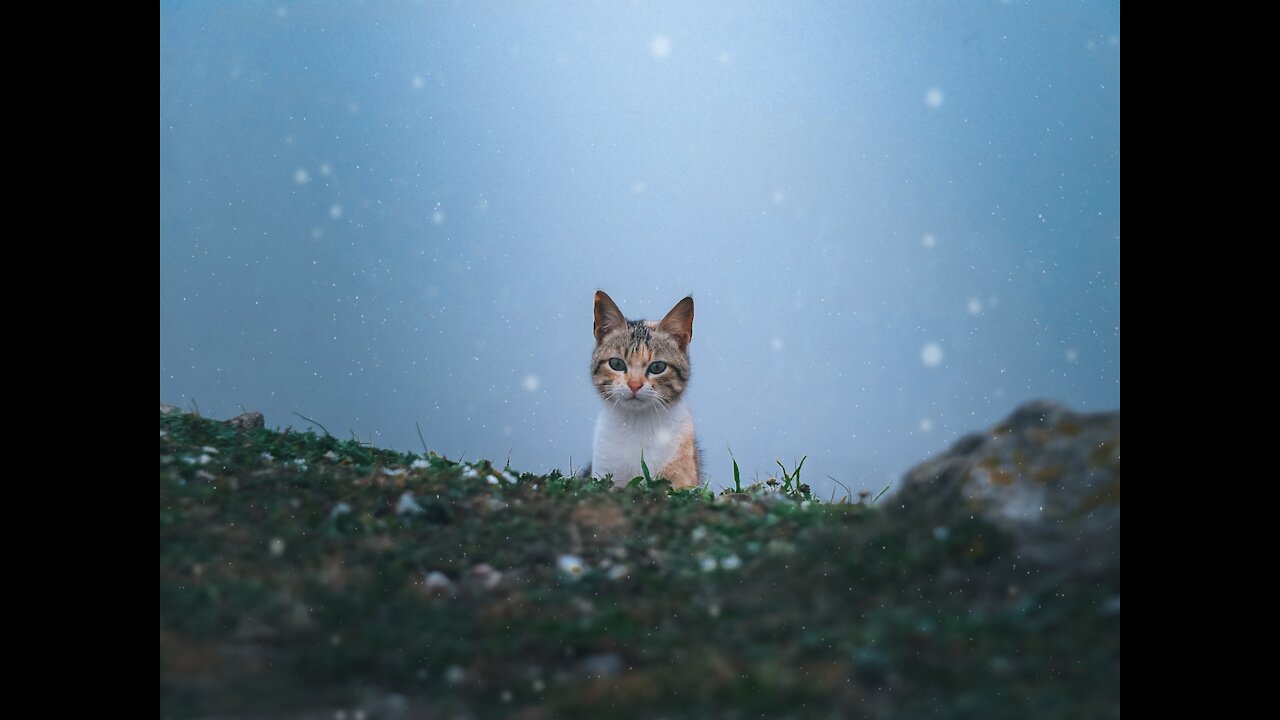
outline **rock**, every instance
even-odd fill
[[[1069,571],[1091,572],[1119,568],[1120,557],[1120,413],[1078,414],[1048,401],[1033,401],[1020,406],[1010,417],[986,433],[965,436],[945,452],[909,470],[895,499],[903,512],[931,522],[928,528],[946,527],[949,516],[957,521],[975,512],[1012,535],[1019,558],[1048,567]]]
[[[256,411],[251,411],[234,417],[226,421],[226,424],[238,429],[263,429],[265,426],[265,419],[263,413]]]
[[[390,693],[383,695],[375,694],[371,697],[367,697],[365,701],[356,712],[352,713],[353,717],[362,717],[368,720],[400,720],[410,717],[410,702],[406,696],[398,693]]]
[[[426,576],[424,582],[424,586],[428,594],[451,594],[454,589],[454,584],[444,573],[437,571],[431,571]]]
[[[583,674],[592,678],[611,678],[622,672],[624,668],[624,662],[622,657],[616,653],[600,653],[587,656],[582,659],[580,665]]]

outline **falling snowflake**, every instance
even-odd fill
[[[664,59],[670,56],[672,47],[670,39],[664,35],[657,35],[652,40],[650,44],[650,52],[653,57],[659,59]]]
[[[981,314],[983,305],[980,300],[976,298],[971,298],[968,302],[967,309],[970,314],[975,316]]]
[[[929,343],[924,346],[921,353],[921,360],[926,367],[937,367],[942,363],[944,356],[942,348],[937,343]]]
[[[293,177],[295,182],[300,185],[303,185],[309,182],[310,177],[307,171],[302,168],[298,168],[295,172]]]
[[[343,207],[339,204],[333,204],[329,209],[329,214],[331,219],[335,220],[340,219],[343,215]]]

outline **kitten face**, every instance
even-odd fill
[[[682,300],[658,323],[641,320],[628,321],[606,293],[598,291],[595,300],[595,335],[597,342],[591,362],[592,381],[597,391],[607,404],[616,409],[631,412],[661,412],[679,401],[685,391],[690,375],[688,348],[692,333],[693,301],[688,297]]]

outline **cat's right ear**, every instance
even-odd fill
[[[594,304],[594,335],[599,345],[605,336],[614,330],[625,327],[626,319],[612,299],[604,291],[600,290],[595,293]]]

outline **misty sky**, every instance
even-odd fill
[[[748,478],[808,455],[804,475],[825,498],[833,476],[854,489],[875,490],[964,433],[992,425],[1024,400],[1046,397],[1086,411],[1118,408],[1120,397],[1119,6],[1108,2],[834,2],[162,3],[160,13],[160,399],[224,419],[246,408],[264,411],[269,426],[309,427],[293,411],[315,418],[335,434],[418,452],[417,420],[431,448],[448,456],[491,457],[537,473],[587,462],[599,400],[589,384],[593,291],[605,288],[629,317],[657,319],[686,293],[696,298],[690,402],[713,487],[731,483],[730,444]]]

